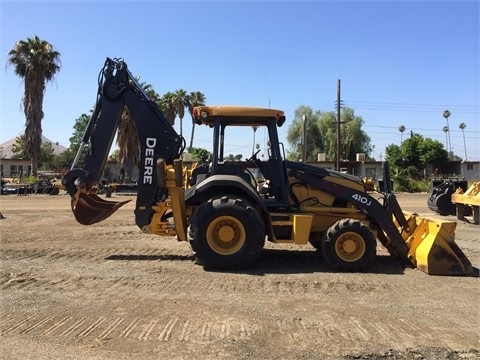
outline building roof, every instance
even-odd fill
[[[6,159],[11,159],[13,155],[12,147],[16,142],[16,138],[13,138],[1,144],[0,143],[1,154],[1,158]],[[59,154],[67,150],[68,149],[57,142],[55,142],[42,135],[42,143],[50,142],[53,148],[54,152],[55,155]]]

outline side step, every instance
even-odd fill
[[[278,243],[292,243],[300,245],[308,243],[313,217],[313,215],[284,213],[271,213],[272,225],[275,238],[273,242]]]

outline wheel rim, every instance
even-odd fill
[[[336,242],[335,250],[339,258],[344,261],[348,262],[352,262],[360,260],[364,255],[366,250],[366,246],[363,238],[358,234],[354,232],[346,232],[339,237]]]
[[[229,255],[236,253],[245,244],[246,234],[245,229],[242,223],[234,217],[230,216],[221,216],[214,219],[209,225],[207,229],[207,242],[210,248],[218,254]]]

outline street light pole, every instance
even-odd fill
[[[450,159],[452,154],[451,141],[449,127],[449,117],[451,116],[451,112],[449,110],[445,110],[443,113],[443,117],[445,118],[447,122],[448,140],[448,145],[449,157]]]
[[[463,138],[465,153],[465,159],[463,160],[467,161],[467,151],[465,137],[464,129],[466,128],[466,124],[462,122],[463,123],[459,124],[459,128],[461,129],[463,134]]]

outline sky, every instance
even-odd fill
[[[335,111],[337,81],[341,80],[341,98],[343,106],[351,107],[364,120],[362,128],[370,138],[374,157],[381,161],[389,144],[400,145],[402,137],[397,128],[404,124],[403,140],[412,132],[447,144],[447,137],[443,129],[447,124],[442,112],[449,110],[450,141],[453,152],[464,159],[480,161],[480,90],[479,23],[480,9],[478,1],[159,1],[44,1],[0,0],[1,86],[1,113],[0,144],[24,133],[25,119],[21,103],[24,84],[8,64],[8,53],[16,42],[36,35],[52,44],[61,54],[61,70],[46,88],[44,103],[43,136],[68,147],[75,120],[92,109],[96,98],[98,75],[107,57],[124,59],[133,75],[149,85],[160,95],[180,88],[204,93],[209,105],[243,105],[276,108],[284,111],[288,120],[278,132],[287,149],[286,133],[297,108],[303,104],[315,110]],[[252,139],[246,135],[229,144],[226,152],[252,154]],[[194,146],[211,149],[211,129],[196,126]],[[188,144],[192,121],[185,115],[183,132]],[[467,124],[464,133],[459,128],[460,122]],[[175,126],[179,131],[178,119]]]

